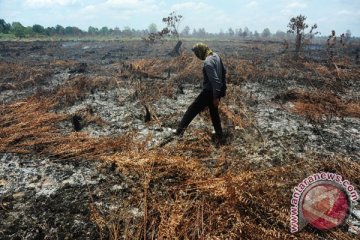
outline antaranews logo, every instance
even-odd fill
[[[343,177],[335,173],[321,172],[312,175],[306,178],[294,188],[291,201],[291,209],[290,224],[292,233],[298,232],[308,224],[319,230],[326,230],[337,227],[345,222],[351,211],[352,203],[358,200],[359,196],[354,187],[348,180],[343,179]]]

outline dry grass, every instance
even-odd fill
[[[359,187],[360,165],[344,157],[322,158],[310,155],[307,159],[289,158],[293,161],[278,167],[254,170],[251,164],[237,156],[232,145],[215,149],[207,132],[201,131],[194,132],[194,139],[184,139],[173,145],[160,149],[146,150],[146,142],[135,141],[136,132],[117,137],[104,137],[94,138],[83,132],[66,134],[61,133],[57,125],[63,121],[69,121],[72,116],[55,113],[55,109],[60,106],[70,106],[83,98],[94,89],[107,89],[119,86],[119,82],[115,77],[131,76],[133,81],[124,84],[133,87],[139,100],[145,103],[152,103],[164,95],[170,97],[174,94],[174,86],[186,82],[198,82],[201,78],[201,62],[185,52],[181,57],[170,59],[144,59],[133,61],[131,68],[123,69],[119,75],[112,77],[97,77],[77,76],[61,86],[50,96],[28,98],[24,101],[0,106],[0,152],[41,154],[59,159],[100,159],[108,163],[115,163],[119,171],[126,175],[140,176],[142,187],[133,192],[132,199],[125,203],[129,206],[139,206],[143,212],[143,217],[135,218],[125,209],[104,214],[95,205],[91,205],[91,219],[97,224],[100,234],[107,231],[110,235],[110,239],[315,239],[351,239],[350,235],[342,229],[321,233],[306,229],[296,235],[290,234],[290,201],[293,187],[310,174],[322,171],[334,171]],[[237,59],[223,58],[229,70],[229,82],[235,84],[256,79],[278,78],[282,79],[305,78],[316,81],[320,74],[326,81],[332,81],[334,74],[328,67],[314,64],[297,64],[290,68],[289,63],[276,58],[269,63],[271,67],[260,62]],[[324,116],[359,117],[360,103],[347,101],[331,93],[292,91],[283,96],[285,100],[294,102],[293,111],[316,121]],[[227,97],[226,104],[221,107],[221,112],[232,124],[245,128],[253,125],[241,98],[240,89],[234,86]],[[29,74],[22,66],[0,63],[0,75],[10,67],[13,75],[16,71]],[[81,115],[89,122],[93,121],[100,125],[103,121],[84,111]],[[57,61],[50,64],[56,67],[68,68],[74,63],[66,61]],[[353,75],[342,68],[335,73],[342,78],[351,78]],[[169,72],[177,75],[167,80],[162,79]],[[30,78],[25,78],[36,82],[36,70]],[[22,76],[8,75],[21,80]],[[228,104],[238,108],[229,108]]]
[[[183,52],[181,56],[175,58],[163,59],[158,59],[151,58],[136,60],[130,63],[133,67],[133,72],[137,73],[141,72],[143,75],[147,76],[168,77],[168,74],[177,74],[170,79],[177,84],[188,83],[192,83],[199,82],[202,77],[201,65],[201,61],[188,52]]]
[[[68,60],[57,60],[50,62],[49,66],[50,65],[52,67],[56,67],[64,69],[69,68],[77,64],[77,62],[76,61]]]
[[[27,153],[35,153],[44,154],[60,158],[80,158],[95,159],[100,156],[118,151],[122,151],[127,146],[131,144],[132,136],[128,135],[116,138],[93,138],[85,133],[73,133],[66,135],[61,134],[56,125],[60,122],[66,120],[70,121],[71,116],[62,114],[57,114],[50,111],[51,108],[55,106],[55,102],[45,99],[30,98],[26,101],[13,104],[0,108],[1,115],[0,120],[0,152]]]
[[[284,101],[292,101],[294,104],[292,111],[299,114],[304,116],[310,120],[314,122],[319,122],[325,119],[330,120],[334,117],[349,117],[360,118],[360,102],[352,100],[346,100],[342,98],[335,94],[329,92],[311,91],[306,91],[298,89],[293,89],[284,94],[276,96]]]
[[[118,87],[117,81],[115,78],[98,76],[93,77],[81,76],[76,76],[68,80],[65,84],[60,86],[56,91],[54,97],[54,101],[60,106],[71,106],[77,101],[82,99],[91,92],[97,90],[101,90],[110,89]]]
[[[360,169],[359,164],[345,158],[325,159],[297,160],[293,163],[279,167],[254,171],[244,170],[237,172],[226,172],[220,175],[211,174],[203,163],[209,150],[209,146],[206,139],[198,138],[198,144],[180,143],[175,150],[171,148],[135,155],[125,156],[121,153],[106,157],[105,160],[116,162],[121,171],[143,176],[144,186],[143,191],[133,200],[133,204],[141,206],[147,218],[137,219],[137,224],[134,223],[141,232],[136,238],[152,239],[153,237],[161,239],[240,239],[285,239],[316,239],[320,237],[310,230],[303,231],[295,235],[289,234],[289,217],[290,213],[289,202],[292,194],[291,189],[309,174],[322,171],[335,171],[356,184],[360,183],[357,174]],[[333,232],[324,233],[324,238],[351,239],[348,234],[339,229]],[[183,152],[185,144],[188,150],[196,151],[198,158],[187,158]],[[241,159],[231,158],[226,160],[235,163]],[[120,228],[121,236],[125,232],[125,228]],[[217,167],[221,168],[223,163],[220,161]],[[146,226],[146,234],[141,230]]]
[[[6,80],[6,84],[11,84],[13,89],[21,89],[26,88],[32,86],[40,85],[42,83],[51,76],[51,71],[45,67],[30,67],[25,65],[9,63],[5,62],[0,62],[0,76],[2,76],[2,79]]]

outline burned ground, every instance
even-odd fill
[[[256,42],[208,42],[210,46],[221,55],[228,70],[228,92],[221,104],[220,110],[227,137],[227,143],[220,147],[213,144],[211,122],[208,113],[204,112],[194,120],[183,138],[171,140],[170,136],[187,107],[201,90],[201,63],[189,52],[192,42],[185,42],[182,54],[177,57],[168,56],[175,43],[151,45],[136,41],[114,42],[3,42],[0,54],[0,165],[0,235],[2,239],[133,239],[143,238],[206,239],[330,239],[353,239],[359,228],[359,205],[355,202],[354,213],[342,228],[323,233],[307,228],[295,235],[290,234],[290,202],[293,188],[306,177],[320,171],[336,172],[347,179],[359,190],[360,152],[360,68],[349,47],[345,49],[339,48],[336,56],[329,60],[325,46],[308,51],[295,61],[290,53],[285,51],[282,43]]]

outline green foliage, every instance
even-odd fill
[[[287,31],[290,33],[302,34],[307,27],[308,29],[308,25],[305,22],[305,21],[307,17],[302,15],[298,15],[300,16],[293,17],[291,18],[289,23],[288,26],[289,30]]]
[[[300,15],[299,16],[293,17],[291,18],[289,23],[288,26],[289,29],[288,30],[289,33],[296,33],[297,36],[305,37],[305,30],[306,29],[310,26],[304,22],[307,18],[306,16]],[[311,35],[315,35],[319,33],[317,32],[313,33],[313,29],[314,31],[317,27],[317,24],[314,24],[311,28],[310,32],[307,34]]]
[[[305,23],[305,21],[307,18],[307,17],[300,14],[299,16],[293,17],[291,18],[289,23],[288,26],[288,33],[295,33],[296,35],[296,48],[295,50],[296,54],[296,58],[298,54],[302,45],[302,43],[305,37],[305,29],[309,28],[308,24]],[[314,24],[311,28],[310,32],[306,35],[308,35],[310,39],[315,35],[319,33],[318,32],[314,33],[312,32],[317,28],[317,24]]]
[[[15,39],[17,38],[14,36],[15,35],[10,33],[4,34],[4,33],[0,33],[0,39],[4,41],[16,40]]]
[[[229,36],[232,37],[236,34],[235,33],[233,29],[231,28],[229,28],[228,31]]]
[[[20,22],[13,22],[11,28],[11,32],[18,38],[24,38],[26,36],[27,30]]]
[[[109,30],[108,27],[105,26],[100,29],[100,34],[105,36],[109,34]]]
[[[286,37],[286,33],[280,30],[279,30],[275,33],[276,37],[281,38],[285,38]]]
[[[38,24],[36,24],[32,26],[32,30],[34,33],[41,34],[45,34],[45,28],[42,26]]]
[[[11,26],[8,22],[7,24],[4,19],[0,19],[0,33],[4,33],[6,34],[10,32]]]
[[[56,30],[55,27],[47,27],[45,30],[45,34],[48,36],[52,36],[56,34]]]
[[[77,27],[67,26],[64,31],[65,35],[72,36],[77,36],[82,35],[83,32]]]
[[[155,33],[159,30],[157,30],[157,25],[153,23],[151,23],[148,28],[149,33]]]
[[[185,36],[189,36],[190,34],[190,27],[188,26],[184,26],[186,27],[182,30],[181,35]]]
[[[65,35],[72,35],[73,33],[73,28],[69,26],[68,25],[65,29]]]
[[[130,27],[129,26],[125,26],[122,32],[123,36],[128,37],[132,37],[132,31]]]
[[[88,34],[93,35],[99,34],[97,33],[99,32],[98,28],[97,28],[90,26],[89,26],[88,30]]]
[[[262,37],[267,38],[271,36],[271,32],[270,32],[269,28],[265,28],[262,33]]]
[[[194,36],[202,38],[205,38],[207,34],[206,30],[204,29],[206,28],[200,28],[195,32]]]
[[[65,33],[65,28],[64,27],[60,25],[56,25],[55,30],[56,34],[60,35],[64,35]]]
[[[245,38],[249,36],[250,35],[250,31],[248,27],[245,27],[243,31],[242,36]]]
[[[120,35],[121,34],[121,30],[117,27],[115,27],[113,31],[113,34],[116,35]]]
[[[351,31],[349,30],[347,30],[345,34],[346,39],[350,39],[352,35]]]

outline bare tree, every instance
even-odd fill
[[[341,34],[341,38],[340,42],[342,45],[343,46],[347,45],[347,43],[348,45],[351,39],[351,31],[349,30],[347,30],[346,33]]]
[[[327,42],[328,48],[333,48],[331,47],[335,46],[336,42],[336,35],[335,30],[332,30],[332,32],[330,36],[328,37]]]
[[[162,22],[163,21],[167,25],[166,29],[167,29],[170,36],[172,36],[176,37],[178,41],[180,40],[179,31],[179,26],[183,18],[183,16],[181,15],[176,15],[176,14],[175,10],[174,12],[170,13],[168,17],[163,18]]]
[[[339,36],[339,40],[340,46],[338,43],[338,38],[336,35],[336,34],[335,30],[332,30],[332,32],[329,36],[327,40],[327,50],[329,55],[329,59],[330,61],[334,60],[334,57],[340,53],[339,50],[340,50],[339,47],[342,47],[344,51],[344,48],[349,44],[351,33],[349,30],[345,33],[343,33]]]
[[[161,20],[167,25],[163,29],[157,32],[150,32],[148,36],[142,39],[150,43],[154,43],[158,40],[163,40],[165,36],[166,37],[176,37],[177,40],[180,41],[179,38],[180,38],[178,30],[181,22],[183,18],[182,15],[176,15],[176,12],[171,12],[168,17],[165,17]]]
[[[287,31],[290,33],[295,33],[296,35],[296,42],[295,49],[296,57],[298,57],[298,55],[302,46],[303,41],[305,38],[305,31],[309,26],[304,22],[307,18],[306,16],[300,15],[299,16],[293,17],[291,18],[289,23],[288,26],[289,30]],[[315,35],[319,33],[317,32],[313,33],[313,31],[317,28],[317,24],[314,24],[311,28],[310,32],[306,35],[308,35],[310,39]]]

